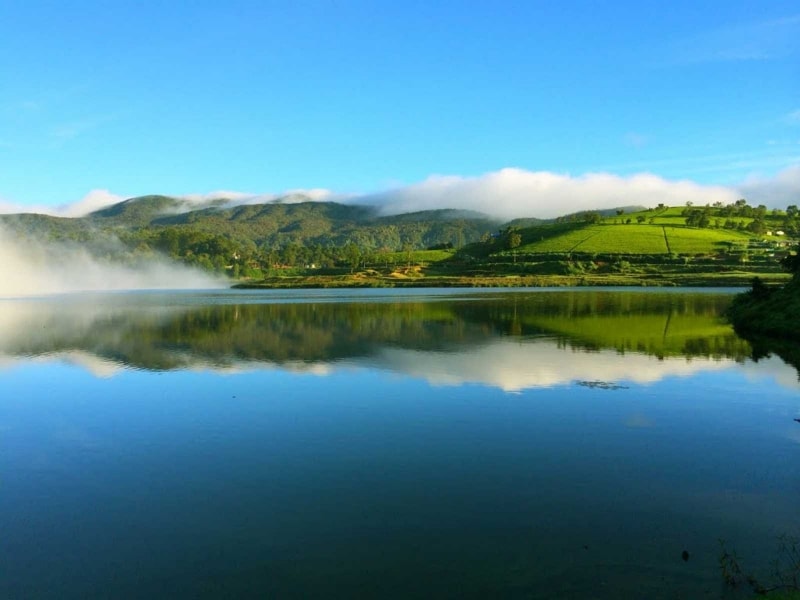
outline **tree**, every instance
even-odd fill
[[[758,235],[763,234],[766,230],[766,226],[763,220],[759,219],[754,219],[746,228],[747,230],[752,232]]]
[[[355,271],[359,264],[361,259],[361,251],[357,245],[352,242],[348,242],[345,248],[345,258],[347,263],[350,267],[351,273]]]
[[[405,252],[407,263],[407,267],[410,268],[412,259],[413,251],[413,246],[407,242],[403,244],[402,250],[404,254]]]
[[[297,261],[298,249],[296,245],[290,243],[283,251],[283,259],[285,263],[290,266],[295,266]]]
[[[800,274],[800,245],[797,245],[791,253],[786,256],[781,262],[782,267],[791,273],[797,278]]]
[[[710,209],[707,207],[703,209],[690,209],[685,211],[686,217],[685,221],[688,226],[705,228],[710,225]]]
[[[509,249],[515,249],[521,245],[522,238],[520,234],[516,232],[512,232],[509,236],[508,241],[508,245]]]

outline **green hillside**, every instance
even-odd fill
[[[0,224],[12,232],[22,236],[29,236],[40,240],[51,241],[74,240],[79,241],[89,239],[92,235],[93,228],[90,223],[80,219],[57,217],[46,215],[25,213],[27,214],[16,214],[0,215]]]
[[[107,224],[121,225],[131,227],[138,227],[149,225],[157,217],[169,212],[175,212],[183,206],[183,202],[177,199],[165,196],[151,195],[126,200],[103,209],[91,213],[86,219],[94,221],[100,225]]]
[[[211,201],[193,210],[187,210],[187,201],[163,196],[146,196],[130,199],[94,213],[83,219],[91,222],[94,226],[127,230],[126,239],[139,238],[141,242],[150,243],[168,229],[174,229],[184,235],[191,233],[221,236],[245,246],[279,250],[287,245],[341,247],[351,242],[363,249],[380,249],[399,250],[408,245],[415,249],[448,244],[454,246],[477,241],[481,235],[498,227],[500,223],[478,213],[455,210],[432,210],[393,216],[381,216],[375,207],[342,204],[333,202],[317,202],[301,196],[292,197],[290,201],[275,201],[270,203],[224,207],[225,200]]]
[[[779,264],[800,232],[800,211],[793,205],[782,211],[750,206],[742,200],[728,206],[629,208],[582,212],[547,221],[523,216],[503,224],[484,215],[468,211],[443,209],[382,216],[376,207],[314,201],[298,195],[262,204],[232,206],[223,198],[196,204],[180,198],[154,195],[129,199],[81,218],[68,219],[37,215],[1,215],[0,223],[17,235],[37,240],[78,242],[87,251],[108,259],[135,262],[165,256],[184,263],[230,275],[234,279],[280,278],[280,285],[310,284],[327,285],[329,276],[338,276],[333,285],[351,285],[349,277],[358,275],[357,285],[453,285],[644,284],[651,285],[742,284],[756,273],[772,280],[784,277]]]
[[[677,224],[662,225],[658,224],[612,224],[604,222],[599,224],[588,224],[554,236],[543,235],[536,241],[536,229],[522,233],[523,239],[531,239],[535,240],[518,247],[516,252],[549,253],[585,253],[590,254],[607,253],[630,254],[713,254],[733,248],[746,248],[752,239],[757,239],[752,234],[735,230],[700,229]]]

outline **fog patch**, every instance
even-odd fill
[[[605,173],[590,173],[577,177],[545,171],[533,172],[521,169],[508,168],[474,177],[435,175],[420,183],[360,198],[360,201],[378,206],[384,214],[398,214],[438,208],[457,208],[471,210],[504,219],[520,217],[552,218],[585,210],[606,209],[634,205],[655,206],[661,203],[668,205],[684,205],[688,200],[698,205],[733,202],[739,198],[735,190],[721,186],[702,185],[688,180],[670,181],[649,173],[638,174],[626,177]]]
[[[224,280],[194,269],[182,266],[160,256],[135,257],[125,253],[119,242],[105,238],[101,244],[89,247],[63,242],[45,243],[31,238],[19,236],[0,226],[0,297],[22,297],[86,291],[103,291],[157,289],[202,289],[226,287]]]

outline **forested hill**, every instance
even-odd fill
[[[85,218],[100,228],[126,229],[130,231],[146,229],[154,233],[169,229],[219,235],[263,249],[280,249],[292,244],[306,246],[340,247],[352,242],[363,249],[381,249],[399,250],[404,246],[423,248],[438,245],[461,245],[476,241],[488,231],[496,230],[501,224],[483,214],[454,210],[436,210],[382,217],[374,207],[342,204],[334,202],[317,202],[301,196],[294,196],[287,201],[280,200],[262,204],[247,204],[225,208],[226,200],[213,201],[189,211],[184,201],[164,196],[146,196],[126,201],[93,213]]]
[[[129,199],[78,218],[65,218],[36,214],[0,215],[0,224],[19,235],[46,241],[80,242],[91,247],[91,243],[103,241],[103,253],[107,252],[109,239],[120,240],[127,251],[142,253],[150,251],[167,254],[176,259],[208,267],[215,260],[230,266],[232,256],[248,257],[261,262],[271,253],[283,255],[286,251],[306,262],[335,262],[346,246],[354,245],[362,251],[395,251],[436,247],[459,247],[475,242],[503,226],[501,222],[479,213],[461,210],[432,210],[383,217],[375,207],[316,201],[297,195],[262,204],[246,204],[234,206],[225,198],[198,203],[161,195],[150,195]]]

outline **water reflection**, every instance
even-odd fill
[[[14,365],[1,372],[0,431],[3,435],[0,560],[6,568],[0,580],[0,597],[333,597],[718,598],[720,537],[758,568],[768,567],[775,535],[797,533],[798,432],[797,373],[776,358],[753,364],[752,351],[720,318],[730,294],[582,291],[520,293],[380,292],[125,294],[0,302],[0,361]]]
[[[510,391],[574,381],[620,381],[651,382],[666,377],[727,368],[731,361],[744,362],[754,351],[721,317],[730,300],[730,294],[597,291],[561,291],[557,292],[459,294],[412,297],[366,294],[342,298],[319,297],[314,301],[294,302],[300,297],[251,294],[180,295],[152,294],[70,296],[62,298],[4,302],[0,307],[0,360],[7,361],[25,357],[56,358],[84,366],[99,376],[110,376],[123,367],[148,370],[205,369],[225,370],[279,367],[323,373],[344,365],[377,367],[421,377],[438,384],[484,383]]]

